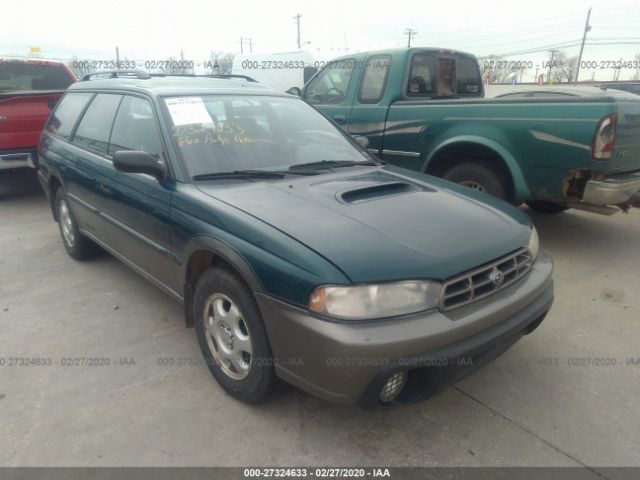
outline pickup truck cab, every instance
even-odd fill
[[[38,59],[0,59],[0,171],[26,167],[37,168],[37,157],[36,152],[40,135],[50,113],[68,86],[75,82],[76,78],[66,65],[60,62]]]
[[[302,98],[354,136],[366,138],[367,148],[385,162],[437,176],[493,195],[516,204],[525,202],[535,210],[554,213],[574,207],[609,214],[640,204],[640,99],[628,94],[609,91],[586,97],[561,95],[542,98],[528,96],[486,100],[477,61],[471,54],[439,49],[414,48],[362,53],[341,57],[331,62],[311,79],[300,93]]]

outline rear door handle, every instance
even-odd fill
[[[104,193],[109,194],[110,194],[113,192],[110,186],[102,180],[98,180],[97,183],[98,188]]]
[[[333,120],[337,123],[340,124],[344,124],[346,121],[346,116],[342,114],[338,114],[333,116]]]

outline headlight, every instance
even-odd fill
[[[539,239],[536,228],[532,226],[532,231],[530,237],[528,245],[528,249],[531,255],[532,261],[533,262],[535,261],[539,253]]]
[[[440,299],[441,286],[438,282],[422,281],[403,281],[391,283],[370,285],[338,286],[324,286],[316,288],[311,294],[309,302],[309,310],[342,319],[370,319],[387,317],[413,313],[437,307]]]

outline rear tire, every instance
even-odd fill
[[[62,188],[58,188],[55,195],[54,201],[56,216],[63,244],[68,254],[76,260],[84,260],[95,256],[99,251],[99,247],[92,241],[80,233],[74,216],[69,206],[68,200]]]
[[[563,212],[569,209],[570,207],[555,203],[546,201],[531,200],[525,202],[529,208],[539,213],[550,214],[555,214]]]
[[[500,173],[480,162],[465,162],[457,165],[451,168],[444,173],[443,178],[453,182],[494,196],[509,202],[509,197],[508,182]]]
[[[275,381],[272,356],[261,314],[251,291],[235,273],[226,268],[216,267],[204,273],[198,281],[194,297],[194,317],[197,336],[202,353],[212,374],[221,386],[231,395],[240,400],[256,403],[264,399],[270,391]]]

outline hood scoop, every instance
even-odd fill
[[[378,183],[341,192],[337,194],[337,199],[343,203],[352,204],[375,200],[382,198],[417,192],[423,190],[417,186],[409,183],[393,181],[392,182]]]

